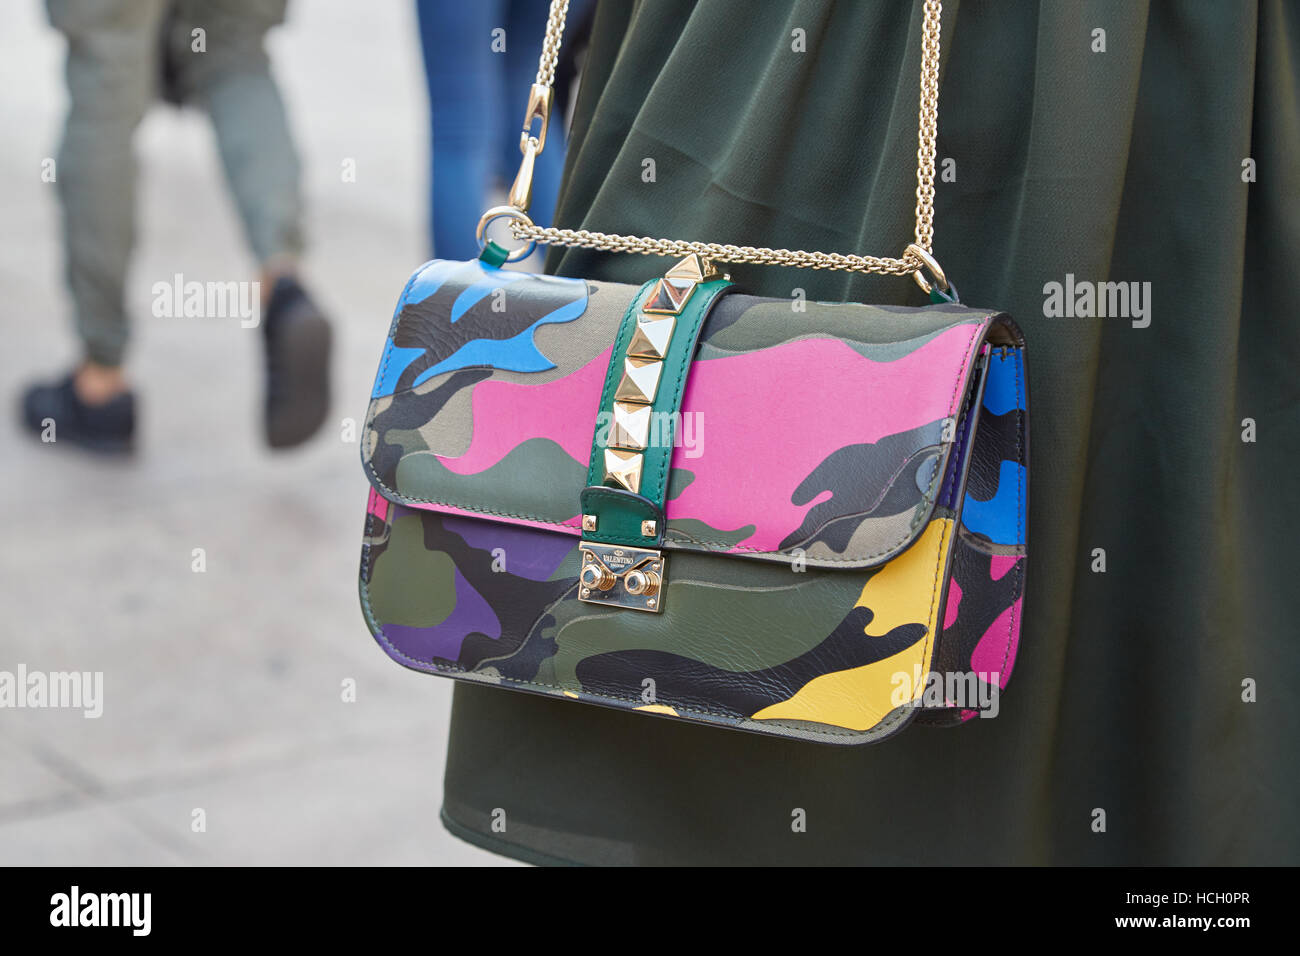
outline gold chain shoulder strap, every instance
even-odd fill
[[[477,227],[479,246],[485,245],[487,225],[499,218],[509,218],[512,236],[527,243],[509,253],[507,262],[527,258],[537,243],[680,258],[695,253],[718,262],[774,265],[912,276],[927,294],[933,288],[946,292],[949,286],[944,273],[932,254],[941,19],[941,0],[925,0],[923,13],[917,170],[915,239],[898,259],[640,237],[581,230],[538,227],[528,216],[535,159],[544,149],[551,106],[553,82],[569,0],[552,0],[535,84],[531,88],[520,141],[523,159],[506,204],[486,210]]]

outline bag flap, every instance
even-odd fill
[[[675,424],[664,547],[788,561],[798,555],[810,566],[857,568],[878,565],[902,551],[920,534],[935,507],[976,356],[995,316],[957,304],[918,308],[803,302],[730,293],[719,300],[704,325]],[[399,300],[375,381],[362,442],[364,465],[375,492],[393,503],[580,535],[579,494],[585,484],[605,376],[619,322],[640,291],[635,286],[500,270],[476,261],[430,261],[412,276]]]

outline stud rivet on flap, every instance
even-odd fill
[[[611,483],[634,493],[639,493],[644,458],[640,452],[609,448],[604,453],[606,483]]]
[[[677,319],[670,316],[658,317],[644,315],[638,317],[636,328],[626,354],[631,357],[661,360],[666,356]]]
[[[646,449],[649,441],[653,407],[625,402],[615,402],[613,408],[613,420],[610,436],[609,445],[613,447],[640,450]]]
[[[649,405],[654,402],[664,363],[658,360],[650,360],[627,358],[624,362],[624,372],[615,393],[615,400]]]

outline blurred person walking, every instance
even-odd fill
[[[289,447],[307,440],[322,423],[327,409],[330,325],[297,280],[297,266],[302,247],[298,158],[264,46],[265,32],[283,21],[287,0],[46,0],[50,21],[67,39],[66,75],[70,104],[57,162],[67,276],[83,351],[82,363],[54,383],[31,386],[22,399],[26,427],[40,433],[51,419],[59,437],[99,451],[125,451],[133,446],[137,403],[122,368],[130,331],[124,301],[125,276],[135,234],[133,133],[155,98],[201,107],[211,117],[223,166],[250,246],[260,265],[261,317],[266,355],[265,438],[273,448]]]

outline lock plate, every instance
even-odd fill
[[[581,562],[578,596],[584,602],[656,613],[661,611],[664,596],[666,561],[660,550],[601,544],[584,540],[580,542]]]

